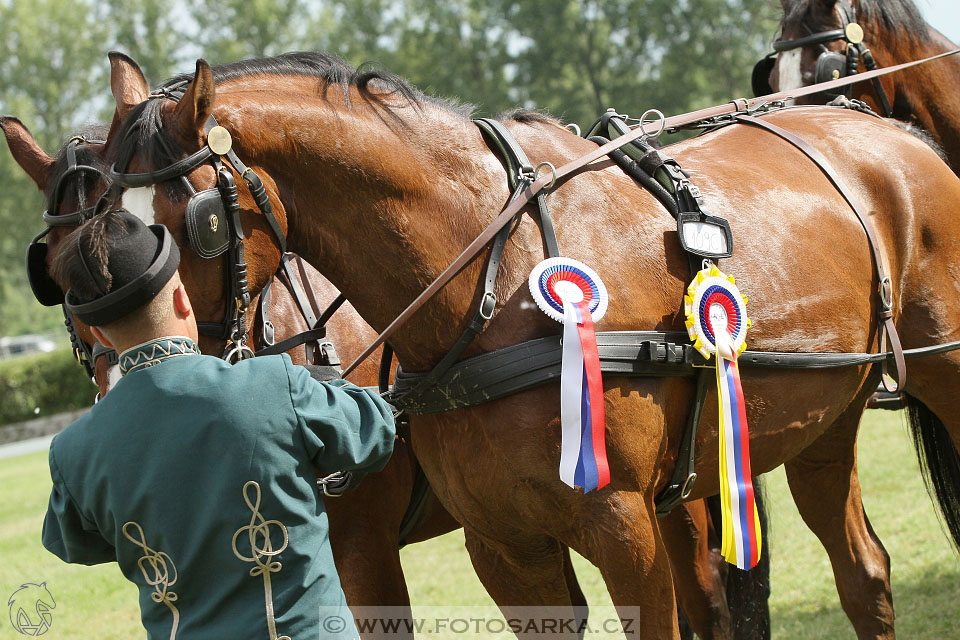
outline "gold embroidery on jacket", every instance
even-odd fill
[[[291,640],[288,636],[277,636],[270,574],[278,572],[283,568],[281,563],[270,559],[280,554],[287,548],[289,540],[286,527],[277,520],[265,520],[259,511],[261,500],[261,489],[256,481],[248,481],[244,486],[242,492],[244,500],[252,513],[249,525],[242,527],[235,532],[232,541],[232,549],[237,558],[245,562],[252,562],[256,564],[248,573],[253,577],[263,575],[265,598],[265,603],[269,640]],[[238,551],[237,542],[239,537],[244,533],[247,535],[251,556],[245,556]],[[271,537],[271,527],[277,527],[284,540],[278,549],[274,549]],[[256,498],[250,499],[248,491],[252,487]]]
[[[148,586],[153,586],[156,591],[150,595],[153,602],[165,604],[171,611],[173,618],[170,640],[175,640],[179,622],[179,611],[173,603],[179,598],[176,593],[168,589],[176,583],[178,576],[177,571],[174,563],[168,554],[151,549],[146,543],[144,531],[138,523],[131,521],[124,524],[122,528],[122,533],[128,540],[142,549],[144,555],[137,560],[137,564],[143,575]],[[128,529],[135,530],[138,539],[131,534]]]

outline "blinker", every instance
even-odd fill
[[[64,303],[64,293],[49,274],[46,263],[49,247],[45,242],[39,242],[52,230],[48,227],[34,238],[28,246],[26,254],[26,266],[29,285],[37,301],[44,306],[55,306]]]
[[[224,220],[225,212],[221,194],[218,188],[213,188],[194,193],[188,201],[184,215],[188,238],[192,248],[200,257],[209,259],[219,256],[227,250],[229,242],[229,232],[228,225],[219,223]]]
[[[757,62],[753,69],[751,81],[754,97],[759,97],[773,93],[772,87],[770,83],[770,76],[776,63],[777,53],[771,53],[764,58]]]
[[[816,84],[840,78],[846,76],[847,64],[847,55],[827,51],[821,54],[816,61],[815,79]],[[847,95],[848,97],[851,89],[847,86],[838,91],[826,92],[822,92],[828,96]]]

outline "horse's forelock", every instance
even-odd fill
[[[54,165],[46,184],[44,193],[48,209],[53,205],[52,200],[56,186],[61,180],[69,167],[66,150],[71,140],[68,140],[60,149],[56,155]],[[84,144],[77,149],[77,163],[87,165],[105,171],[107,166],[106,162],[100,153],[94,153]],[[80,129],[74,136],[81,136],[88,140],[106,141],[109,127],[103,124],[90,124]],[[92,177],[86,172],[82,172],[76,179],[85,181]]]
[[[144,157],[150,162],[154,169],[162,168],[179,159],[183,152],[180,146],[163,128],[162,99],[148,99],[134,108],[120,126],[114,136],[117,143],[109,145],[107,156],[107,164],[112,165],[120,159],[125,161],[136,155]],[[128,168],[120,165],[118,171],[123,172]]]

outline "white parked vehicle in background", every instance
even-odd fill
[[[56,350],[56,345],[54,341],[44,336],[35,334],[9,337],[0,337],[0,359],[8,358],[21,355],[38,352],[50,352]]]

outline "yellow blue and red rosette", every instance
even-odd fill
[[[560,479],[570,487],[580,486],[587,492],[604,487],[611,481],[606,449],[603,385],[594,325],[607,310],[608,296],[606,289],[597,273],[579,261],[561,257],[547,259],[537,265],[530,274],[529,285],[532,297],[543,312],[564,325],[561,366],[561,456],[559,470]]]
[[[737,288],[733,277],[725,275],[714,265],[697,273],[684,298],[687,330],[695,348],[705,357],[718,356],[716,364],[720,420],[719,435],[719,460],[722,513],[722,536],[721,551],[726,561],[742,569],[750,569],[760,560],[761,532],[755,502],[750,465],[749,438],[746,410],[737,361],[738,356],[746,349],[746,333],[751,323],[746,314],[746,299]]]

